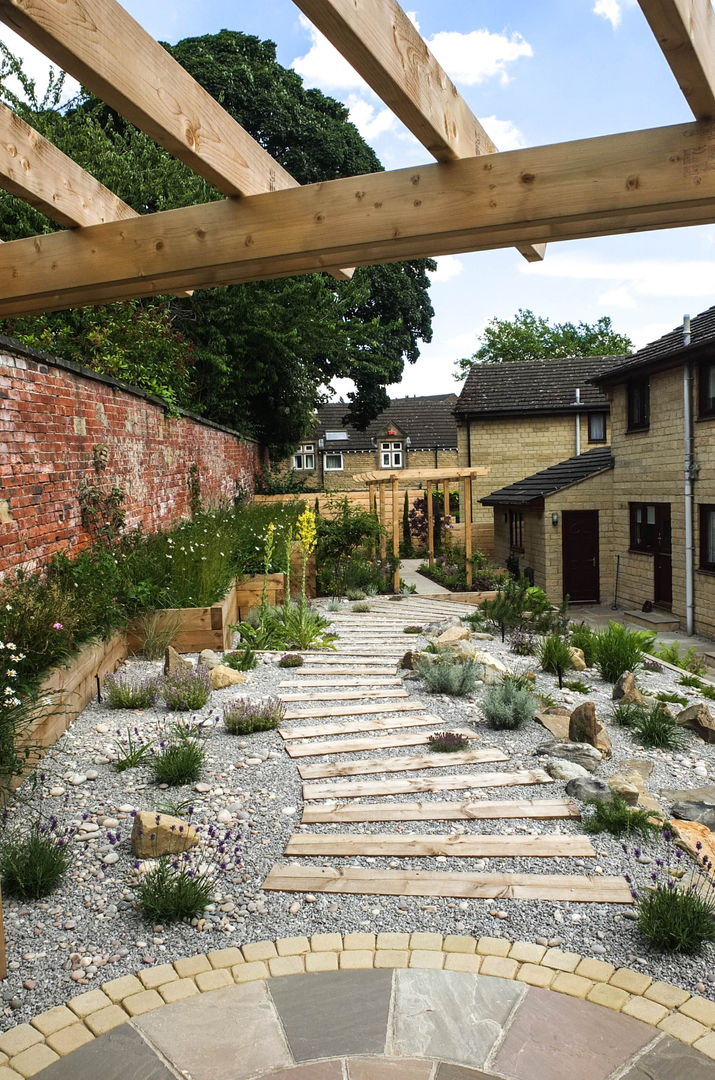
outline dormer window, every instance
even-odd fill
[[[381,468],[403,468],[403,443],[401,440],[397,441],[388,441],[384,440],[380,442],[381,462]]]

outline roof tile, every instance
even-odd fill
[[[597,473],[613,467],[614,461],[610,447],[599,447],[557,464],[496,491],[479,500],[483,505],[498,505],[507,504],[524,505],[541,499],[587,478]]]
[[[601,372],[611,368],[628,357],[610,356],[590,356],[531,361],[472,365],[455,410],[456,414],[497,415],[573,412],[580,408],[599,408],[608,411],[608,399],[588,381]],[[580,403],[576,403],[576,388],[580,389]]]

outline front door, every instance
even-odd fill
[[[661,607],[670,608],[672,604],[672,567],[671,544],[671,517],[670,504],[655,504],[654,581],[654,604]]]
[[[568,596],[571,602],[582,603],[598,603],[600,599],[599,550],[599,515],[597,510],[563,511],[562,516],[562,547],[563,591],[564,597]]]

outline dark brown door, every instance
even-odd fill
[[[654,604],[668,608],[672,607],[672,567],[671,544],[671,513],[669,504],[656,504],[654,563]]]
[[[599,517],[597,509],[586,511],[563,511],[562,516],[562,545],[563,593],[573,602],[599,603],[600,598],[599,579]]]

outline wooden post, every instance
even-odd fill
[[[399,593],[400,589],[399,537],[399,502],[398,481],[396,477],[392,478],[392,514],[393,536],[393,554],[397,561],[394,573],[394,578],[393,587],[395,593]]]
[[[386,561],[387,553],[386,520],[385,493],[385,484],[381,481],[378,485],[379,491],[379,519],[383,529],[380,540],[380,558],[383,563]]]
[[[471,477],[468,476],[464,478],[464,511],[463,515],[465,532],[465,545],[466,579],[468,588],[471,588],[473,576],[471,559],[472,555],[472,486]]]
[[[428,481],[426,491],[427,513],[428,547],[428,561],[431,568],[434,564],[434,524],[433,501],[433,485]]]
[[[368,485],[368,512],[372,515],[374,503],[374,485],[370,482]],[[371,558],[374,560],[376,556],[376,544],[374,541],[371,545]]]
[[[445,480],[443,483],[443,500],[444,504],[443,511],[445,519],[450,517],[450,503],[449,484],[449,480]]]
[[[5,943],[3,926],[2,903],[2,897],[0,893],[0,981],[4,980],[7,976],[7,967],[6,960]]]

